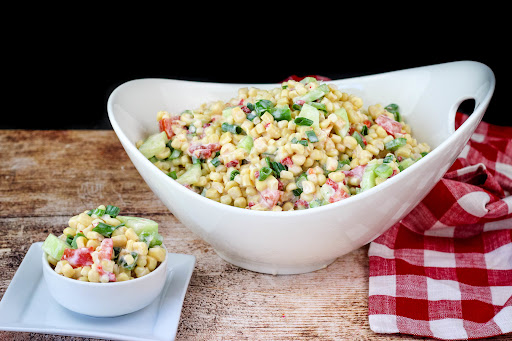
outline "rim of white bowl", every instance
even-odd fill
[[[249,210],[219,203],[219,202],[204,197],[199,194],[189,190],[165,174],[155,166],[137,150],[134,143],[131,142],[120,127],[115,118],[113,112],[113,100],[117,93],[124,87],[132,83],[144,80],[171,81],[176,81],[198,83],[209,83],[203,82],[165,78],[140,78],[127,81],[116,87],[111,93],[107,102],[107,109],[109,120],[117,136],[131,150],[139,161],[146,162],[153,167],[152,172],[163,181],[169,181],[174,182],[174,187],[179,191],[185,195],[192,195],[198,200],[206,200],[205,202],[228,211],[241,212],[238,210],[245,210],[247,215],[274,217],[285,217],[295,215],[311,214],[310,209],[287,211],[263,211]],[[494,74],[488,66],[479,62],[472,62],[481,65],[488,69],[492,77],[488,92],[466,121],[445,140],[425,156],[425,158],[431,158],[443,152],[453,141],[458,139],[471,125],[475,124],[475,130],[478,123],[475,123],[480,115],[482,111],[486,110],[494,92],[495,86],[495,79]],[[313,208],[315,213],[320,213],[324,211],[336,209],[343,205],[359,200],[365,200],[377,190],[383,190],[411,173],[409,172],[404,175],[402,172],[378,185],[368,190],[340,201],[326,205]],[[439,65],[448,64],[452,63],[444,63],[420,67],[387,72],[378,75],[382,75]],[[331,80],[332,82],[350,80],[356,80],[360,78],[374,77],[378,74],[373,74],[359,77]],[[412,171],[423,165],[417,162],[406,168]],[[270,86],[275,83],[267,83],[258,85],[262,86]],[[231,83],[227,85],[243,85]],[[468,62],[466,61],[459,61],[453,63]],[[221,83],[211,83],[214,84],[223,84]]]
[[[166,268],[168,259],[168,253],[167,249],[164,245],[166,252],[165,260],[159,264],[157,268],[146,275],[142,277],[131,280],[102,283],[89,282],[81,281],[76,279],[72,279],[62,275],[56,273],[52,268],[49,263],[47,259],[47,255],[45,251],[42,251],[42,257],[43,267],[47,267],[51,276],[56,276],[71,283],[76,283],[76,285],[101,286],[118,286],[129,285],[134,282],[139,282],[143,280],[147,280],[155,275],[156,272],[162,271],[162,268]]]

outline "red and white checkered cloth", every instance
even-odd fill
[[[458,340],[484,338],[512,332],[512,128],[495,126],[482,121],[457,160],[424,200],[407,216],[370,244],[369,253],[369,323],[372,330],[378,333],[400,333],[449,340]],[[460,126],[468,117],[462,114],[456,114],[456,127]]]

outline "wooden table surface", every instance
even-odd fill
[[[200,239],[176,219],[150,190],[131,163],[113,131],[103,130],[40,131],[0,130],[0,256],[0,299],[4,293],[31,244],[45,239],[49,232],[60,233],[71,216],[101,204],[111,204],[121,207],[123,214],[141,216],[158,221],[166,244],[172,252],[190,254],[196,256],[196,264],[184,302],[176,340],[422,340],[427,338],[399,335],[376,334],[370,330],[368,322],[368,246],[363,247],[339,259],[326,268],[312,273],[297,275],[277,276],[261,274],[245,270],[229,264],[217,256],[212,248]],[[83,338],[0,331],[0,340],[81,340]],[[493,338],[497,340],[512,340],[511,334]]]

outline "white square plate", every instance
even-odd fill
[[[64,308],[55,301],[48,291],[43,276],[41,262],[41,248],[42,242],[32,244],[15,274],[0,303],[0,330],[101,338],[120,340],[174,340],[179,322],[184,299],[195,264],[195,257],[191,255],[168,253],[169,259],[168,265],[169,269],[167,281],[161,295],[147,307],[133,313],[117,317],[107,318],[99,318],[78,314]],[[69,299],[87,299],[77,297]]]

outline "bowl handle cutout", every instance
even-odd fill
[[[457,128],[455,120],[455,116],[457,113],[461,113],[466,115],[471,116],[477,107],[476,100],[473,98],[466,98],[458,101],[454,106],[453,110],[451,111],[449,116],[450,124],[449,124],[451,132],[452,134]]]

